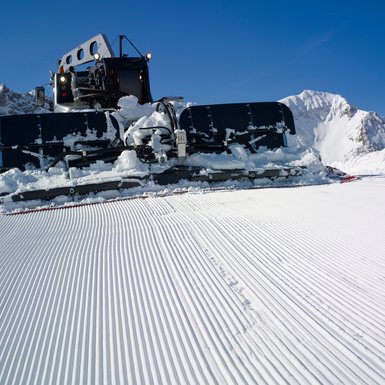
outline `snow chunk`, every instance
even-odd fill
[[[118,104],[119,109],[116,114],[127,121],[133,121],[138,119],[144,116],[149,116],[155,111],[155,107],[149,103],[144,105],[138,104],[138,98],[133,95],[125,96],[119,99]]]
[[[148,167],[145,163],[140,162],[135,151],[134,150],[128,151],[130,150],[124,150],[115,162],[113,167],[114,171],[119,172],[117,173],[128,171],[133,171],[133,170],[142,172],[144,171],[148,171]]]
[[[246,161],[248,157],[246,150],[242,145],[238,143],[234,143],[229,146],[229,148],[231,152],[235,158],[241,161]]]
[[[35,183],[38,179],[34,176],[29,171],[23,172],[18,169],[12,169],[4,173],[0,174],[0,195],[3,194],[10,193],[16,191],[20,187],[31,184]]]
[[[168,134],[172,133],[170,124],[165,115],[159,112],[154,111],[150,116],[144,116],[132,125],[128,129],[124,135],[124,142],[128,145],[139,145],[143,144],[143,139],[150,136],[153,134],[154,128],[158,128],[163,132]],[[161,128],[165,126],[167,128]]]

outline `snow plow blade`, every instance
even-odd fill
[[[106,135],[108,127],[107,116],[104,112],[92,111],[88,112],[54,113],[0,116],[0,155],[2,159],[0,166],[5,169],[14,168],[25,169],[26,165],[31,164],[37,168],[45,167],[52,160],[65,151],[69,151],[71,145],[84,147],[88,146],[107,147],[111,144],[111,135]],[[118,126],[114,118],[110,117],[113,127],[118,130]]]
[[[286,145],[285,136],[285,131],[288,131],[290,135],[295,135],[295,129],[293,116],[289,108],[284,104],[277,102],[255,102],[253,103],[219,104],[215,105],[203,105],[188,107],[182,113],[179,120],[179,126],[187,132],[188,141],[196,151],[205,152],[222,152],[227,145],[236,142],[242,144],[252,152],[256,152],[257,149],[264,146],[270,149],[282,147]]]
[[[15,168],[22,170],[32,167],[37,168],[47,168],[59,158],[71,153],[74,149],[92,153],[88,158],[88,154],[78,165],[80,168],[98,160],[113,161],[119,156],[119,152],[110,150],[121,144],[121,134],[119,125],[115,118],[107,112],[89,111],[87,112],[53,113],[4,116],[0,117],[0,168],[6,169]],[[231,144],[239,143],[254,154],[261,147],[272,149],[286,146],[286,132],[295,135],[295,128],[292,114],[288,107],[278,102],[257,102],[255,103],[241,103],[192,106],[183,110],[179,118],[178,125],[180,129],[185,130],[187,138],[187,153],[191,154],[199,152],[206,153],[220,153],[227,150]],[[170,153],[170,157],[175,157],[175,153]],[[170,131],[171,136],[167,140],[172,140]]]

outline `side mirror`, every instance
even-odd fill
[[[35,88],[35,100],[36,106],[40,107],[44,107],[45,103],[45,88],[41,86]]]

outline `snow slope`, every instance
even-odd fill
[[[0,215],[1,242],[0,265],[0,384],[214,384],[385,384],[385,240],[383,233],[385,222],[385,178],[372,178],[352,183],[295,188],[248,190],[128,200],[103,204],[17,215]]]

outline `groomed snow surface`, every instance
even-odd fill
[[[350,183],[287,188],[204,193],[131,199],[79,207],[0,216],[0,384],[247,384],[385,384],[385,177],[369,177]]]

